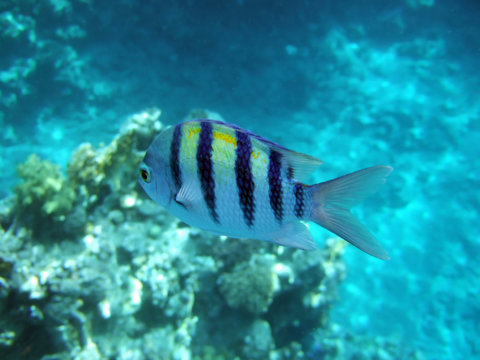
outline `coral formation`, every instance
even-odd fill
[[[24,163],[19,165],[17,170],[22,182],[15,187],[16,198],[15,213],[21,224],[35,232],[35,236],[40,239],[57,239],[67,234],[77,236],[82,235],[85,230],[88,215],[93,208],[92,205],[99,205],[108,196],[112,194],[122,210],[133,206],[137,195],[133,189],[136,183],[136,169],[142,158],[142,152],[161,129],[163,125],[158,121],[161,114],[160,109],[153,108],[129,117],[119,133],[108,146],[103,146],[97,149],[87,143],[81,145],[73,154],[67,166],[67,178],[62,174],[60,167],[40,158],[33,153]],[[123,213],[118,209],[114,209],[110,217],[123,218]],[[7,212],[1,216],[2,223],[12,223],[6,219]]]
[[[313,358],[342,359],[348,354],[355,354],[364,343],[347,336],[329,320],[330,308],[337,298],[337,288],[347,272],[342,260],[343,242],[337,239],[328,240],[323,250],[312,252],[283,248],[255,240],[237,240],[205,233],[186,226],[138,193],[135,186],[136,168],[141,158],[141,153],[163,125],[159,122],[160,111],[154,109],[131,116],[111,144],[97,149],[88,144],[81,145],[69,161],[67,178],[63,177],[58,167],[33,156],[18,169],[24,180],[17,188],[15,206],[0,206],[2,219],[12,219],[12,212],[31,213],[36,222],[20,216],[14,221],[2,220],[2,224],[11,224],[1,234],[0,264],[0,358],[5,359],[29,358],[62,359],[205,359],[309,359]],[[78,211],[87,215],[86,225],[60,242],[37,242],[44,221],[57,230],[57,219],[67,223]],[[371,355],[379,358],[407,354],[403,358],[418,359],[416,354],[379,342],[370,342]],[[305,338],[305,334],[318,334],[317,338]]]
[[[156,108],[151,108],[128,118],[119,133],[108,146],[96,149],[89,143],[81,144],[73,154],[68,163],[67,168],[68,177],[75,187],[79,189],[80,193],[86,197],[87,205],[99,201],[99,196],[104,196],[112,192],[123,195],[130,192],[134,186],[137,174],[131,170],[137,168],[143,156],[141,151],[145,150],[154,137],[162,128],[160,121],[161,111]]]
[[[13,265],[12,274],[18,273],[17,259],[44,248],[45,257],[67,255],[50,251],[50,247],[78,242],[88,250],[83,256],[94,256],[106,241],[115,251],[117,264],[110,268],[130,267],[129,282],[122,285],[146,303],[156,304],[153,313],[165,313],[159,304],[180,303],[180,295],[169,301],[180,278],[170,256],[156,257],[136,252],[135,245],[119,246],[116,239],[129,234],[116,231],[105,237],[98,234],[128,224],[150,241],[138,243],[148,247],[162,237],[166,225],[175,220],[142,197],[126,179],[110,180],[96,160],[106,146],[117,132],[118,122],[136,109],[161,103],[170,123],[177,122],[186,108],[206,104],[228,116],[228,120],[294,149],[320,157],[326,162],[310,182],[325,180],[354,169],[379,163],[395,164],[394,179],[359,211],[391,253],[393,262],[379,264],[347,251],[349,278],[333,308],[333,317],[354,334],[366,331],[400,338],[412,346],[424,348],[432,359],[478,358],[478,302],[474,293],[479,281],[475,254],[479,253],[478,222],[480,172],[477,168],[480,104],[478,63],[480,44],[479,1],[406,0],[402,1],[210,1],[116,1],[74,0],[1,0],[0,5],[0,141],[0,229],[2,260]],[[86,140],[92,144],[79,151],[71,178],[64,179],[75,191],[74,205],[63,221],[53,215],[17,216],[20,205],[11,190],[19,180],[14,169],[32,153],[63,168],[74,148]],[[190,253],[180,264],[202,261],[212,269],[197,275],[198,286],[208,291],[194,293],[193,309],[212,305],[211,322],[224,313],[242,312],[244,316],[255,316],[244,310],[230,307],[216,282],[217,277],[250,260],[250,254],[276,253],[275,249],[251,241],[205,241],[205,233],[188,233]],[[175,348],[173,333],[178,325],[171,325],[170,330],[133,332],[130,357],[142,357],[144,334],[164,335],[168,340],[167,349]],[[274,268],[280,286],[305,282],[287,261],[275,261]],[[18,299],[12,295],[19,287],[5,274],[0,302],[16,313],[11,303],[25,304],[26,292]],[[98,306],[102,324],[115,324],[116,299],[102,299]],[[3,341],[15,346],[32,336],[32,330],[19,339],[2,323]],[[309,345],[298,341],[280,356],[296,356]],[[331,347],[322,341],[310,358],[325,357]],[[282,292],[275,291],[267,311],[255,317],[265,320]],[[42,286],[38,267],[29,285],[32,290]],[[333,335],[330,342],[340,348],[350,337]],[[46,352],[34,353],[26,348],[21,358],[39,358]],[[215,117],[210,111],[193,111],[190,117]],[[98,344],[99,325],[95,323],[89,336]],[[210,346],[219,357],[227,353],[218,345]],[[182,311],[188,312],[192,301],[183,291],[186,303]],[[132,226],[132,221],[144,221],[146,230]],[[192,349],[194,356],[202,356],[201,344]],[[322,296],[307,295],[306,302],[321,300]],[[367,349],[391,345],[378,342]],[[455,189],[453,196],[446,196],[445,189]],[[176,251],[174,245],[157,251]],[[98,349],[105,355],[106,340]],[[369,358],[379,355],[366,349]],[[149,349],[155,351],[151,335]],[[143,272],[132,275],[140,265]],[[33,301],[50,301],[48,296]],[[185,236],[183,224],[178,236]],[[89,315],[90,307],[80,310]],[[139,305],[129,304],[133,312]],[[197,246],[204,241],[209,247]]]
[[[44,235],[51,234],[52,227],[59,227],[59,223],[64,223],[68,215],[72,213],[75,199],[75,193],[70,184],[66,181],[61,172],[59,166],[53,164],[45,160],[42,161],[38,156],[33,154],[27,159],[25,163],[19,165],[17,169],[19,177],[23,180],[15,188],[17,202],[16,207],[16,211],[19,217],[38,235]]]
[[[223,273],[219,279],[219,287],[229,306],[233,308],[246,310],[255,316],[267,311],[273,299],[275,277],[276,275],[273,270],[273,258],[262,256],[252,256],[249,261],[238,263],[232,271]]]
[[[23,214],[27,212],[39,217],[43,218],[51,216],[64,220],[65,216],[72,210],[74,198],[74,191],[65,180],[58,166],[47,161],[43,161],[36,155],[31,155],[24,163],[19,165],[17,169],[19,177],[24,181],[15,188],[20,209],[19,212]]]

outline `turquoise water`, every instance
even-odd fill
[[[79,358],[168,359],[209,358],[284,359],[376,358],[471,359],[479,357],[479,275],[477,254],[480,250],[478,218],[479,200],[480,83],[478,64],[480,56],[480,4],[476,1],[407,0],[403,1],[220,1],[104,2],[92,0],[4,1],[0,4],[0,180],[2,243],[0,254],[0,353],[2,358]],[[320,157],[324,163],[312,176],[309,183],[324,181],[371,165],[388,164],[396,169],[378,192],[355,210],[389,252],[391,261],[378,261],[348,245],[343,256],[347,278],[333,277],[335,284],[326,296],[328,307],[304,305],[323,284],[314,271],[303,271],[298,262],[316,263],[311,255],[279,254],[277,248],[261,244],[217,239],[187,228],[148,202],[128,176],[136,177],[135,157],[113,150],[115,166],[103,168],[106,181],[76,187],[70,196],[62,183],[52,186],[51,199],[74,197],[57,212],[45,210],[42,196],[32,204],[22,201],[36,183],[14,191],[20,180],[16,169],[32,152],[66,170],[71,155],[81,143],[109,144],[129,117],[154,106],[163,110],[159,119],[165,126],[183,121],[192,109],[208,109],[221,117],[294,150]],[[262,269],[279,262],[292,269],[297,286],[276,289],[263,312],[234,307],[223,284],[248,260]],[[36,172],[54,181],[66,176],[32,161],[23,172],[24,185]],[[312,225],[319,248],[331,234]],[[139,134],[137,151],[144,150],[150,138]],[[189,299],[187,308],[170,305],[183,296]],[[158,278],[161,274],[171,285],[167,292]],[[125,300],[133,293],[141,297],[138,303]],[[148,123],[144,126],[154,137],[156,127]],[[89,165],[78,161],[77,175]],[[249,292],[249,285],[238,283],[238,290]],[[297,324],[277,330],[283,321]],[[266,345],[251,342],[251,338],[265,339]],[[339,259],[333,268],[344,274]],[[157,345],[164,338],[174,339],[166,345]],[[324,319],[307,325],[310,317]],[[329,256],[316,255],[327,263]],[[138,202],[129,206],[132,195]]]

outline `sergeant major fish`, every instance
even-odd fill
[[[375,238],[350,212],[350,208],[374,192],[381,185],[392,170],[390,166],[374,166],[314,185],[307,185],[302,182],[322,163],[320,159],[287,149],[238,126],[218,121],[202,119],[180,123],[161,132],[150,145],[140,166],[138,181],[148,195],[155,201],[169,210],[173,214],[190,225],[216,233],[238,238],[252,238],[299,249],[312,250],[316,248],[312,235],[304,222],[313,221],[349,242],[365,252],[380,259],[389,259],[388,255]]]

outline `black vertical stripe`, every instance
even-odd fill
[[[295,183],[294,188],[295,204],[294,209],[294,213],[296,217],[300,219],[303,218],[305,210],[304,197],[304,185],[300,183]]]
[[[241,131],[235,131],[237,143],[236,152],[235,170],[237,186],[238,189],[240,206],[243,213],[245,223],[250,227],[253,226],[255,215],[255,205],[254,192],[255,186],[252,174],[251,163],[251,157],[252,149],[250,137],[249,135]]]
[[[290,165],[287,169],[287,179],[289,179],[289,180],[293,178],[294,176],[294,170]]]
[[[270,205],[278,222],[282,223],[283,213],[283,206],[281,170],[281,154],[278,152],[272,149],[269,156],[268,176],[269,186],[269,193]]]
[[[217,223],[219,223],[219,217],[216,210],[215,197],[215,189],[214,172],[212,158],[212,149],[213,137],[212,124],[207,121],[200,122],[201,130],[199,136],[199,141],[196,154],[197,162],[197,167],[200,179],[203,196],[212,218]]]
[[[182,131],[182,123],[175,126],[172,140],[170,148],[170,167],[174,182],[175,186],[176,192],[178,192],[182,185],[181,174],[179,159]]]

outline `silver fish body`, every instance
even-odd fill
[[[309,186],[301,182],[322,163],[319,159],[289,150],[235,125],[204,119],[181,123],[167,129],[157,136],[148,149],[140,168],[138,181],[150,197],[189,225],[232,237],[260,239],[281,245],[310,250],[317,248],[304,221],[314,221],[370,254],[382,259],[388,259],[388,255],[369,232],[349,211],[351,207],[376,190],[392,169],[387,166],[372,167],[322,183]]]

